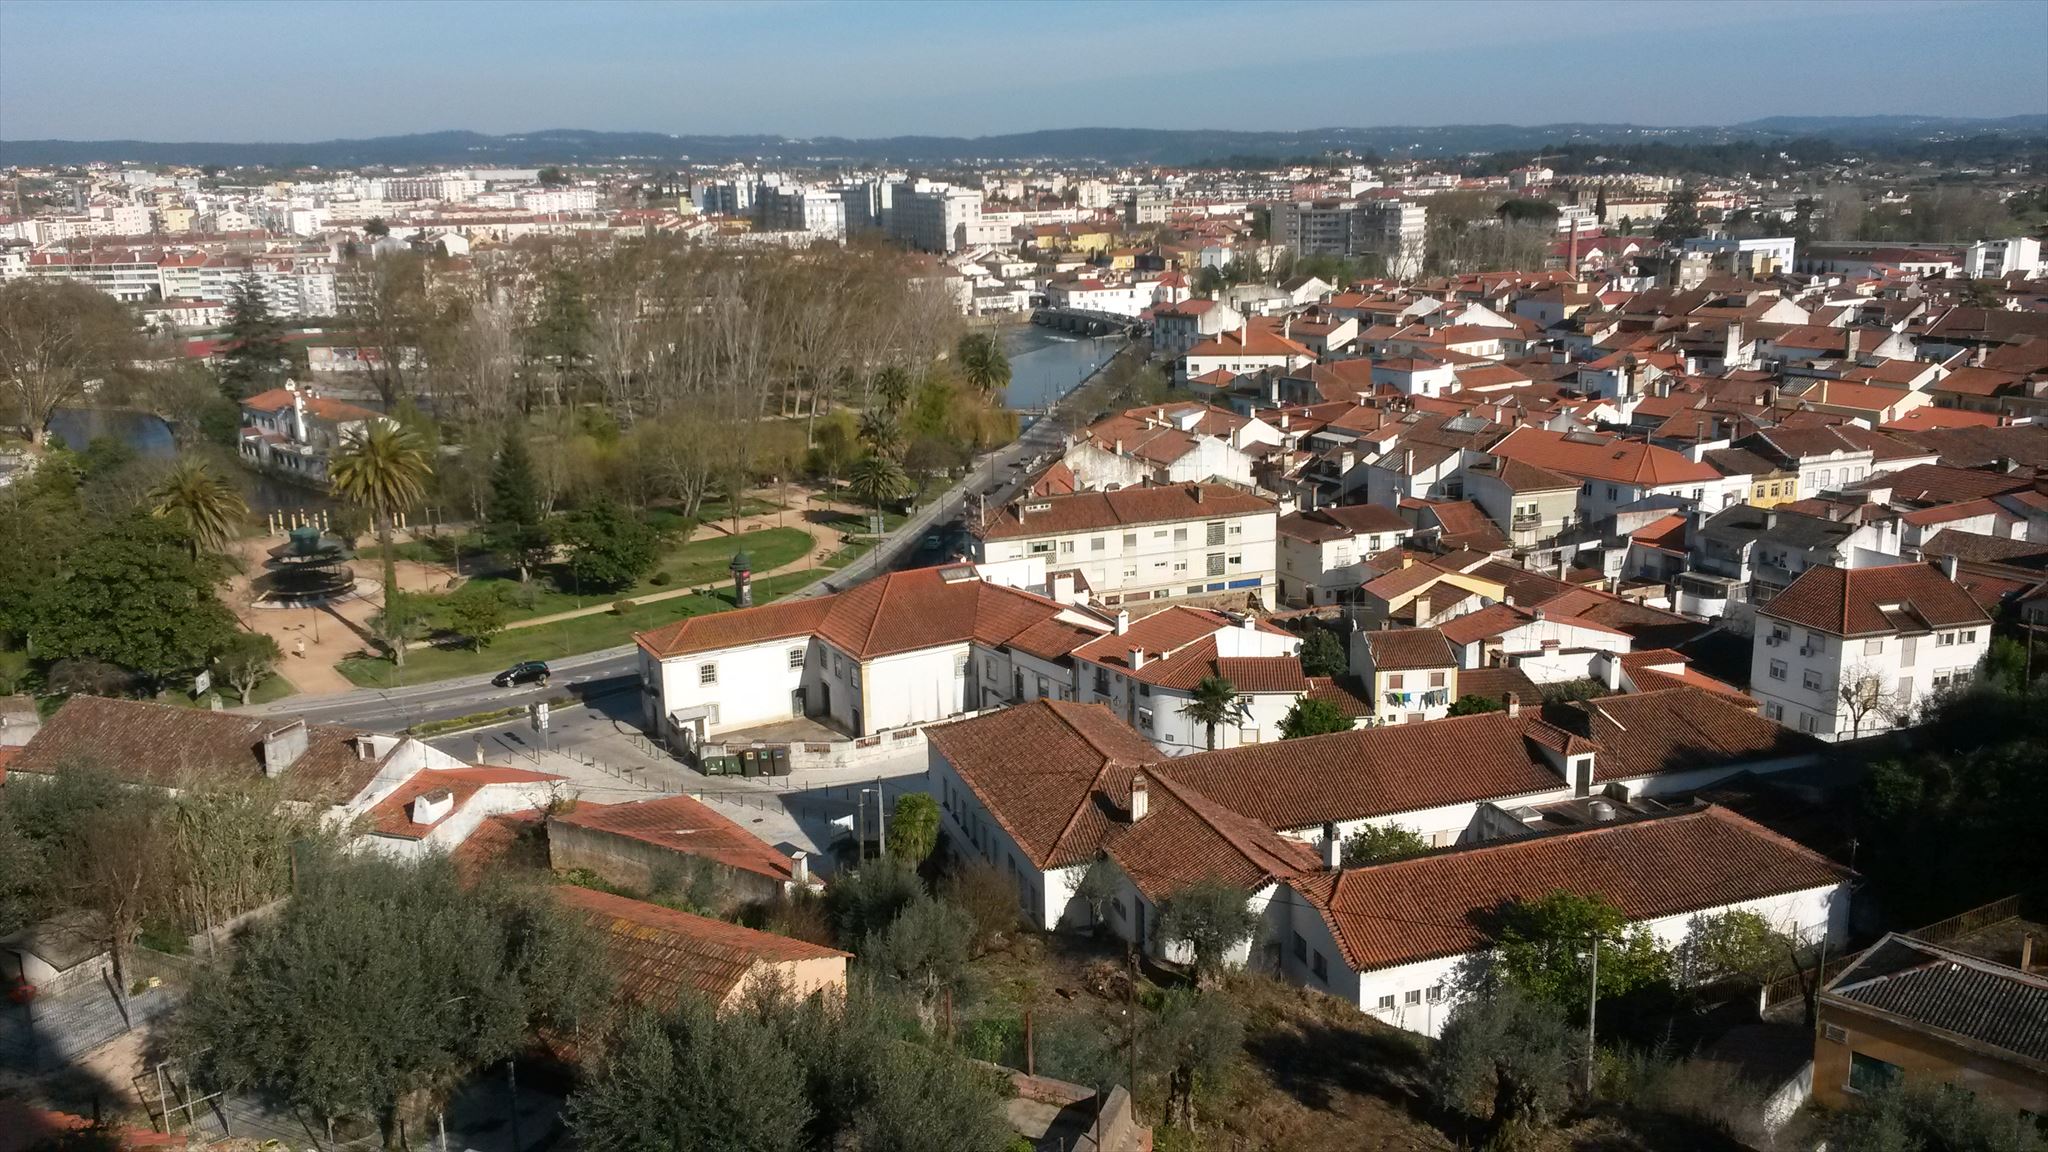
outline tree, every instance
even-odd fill
[[[1335,677],[1344,675],[1348,670],[1348,657],[1342,641],[1329,629],[1317,626],[1311,629],[1304,641],[1299,657],[1304,675],[1315,677]]]
[[[826,905],[838,939],[844,944],[851,945],[887,928],[910,902],[926,894],[923,884],[913,869],[894,856],[863,861],[858,868],[836,874],[826,891]]]
[[[416,433],[389,419],[371,419],[365,428],[347,437],[330,464],[331,485],[334,495],[370,514],[375,526],[382,564],[384,610],[377,624],[380,638],[395,666],[403,667],[408,622],[403,597],[397,588],[393,535],[396,518],[419,504],[432,471],[427,445]]]
[[[558,403],[569,395],[569,384],[581,375],[590,361],[593,325],[581,268],[565,258],[553,257],[541,273],[541,296],[525,338],[526,354],[535,364],[552,366],[554,378],[554,396]]]
[[[966,909],[954,903],[920,895],[912,899],[883,931],[871,932],[857,950],[864,964],[887,979],[911,992],[928,1012],[944,990],[958,986],[966,973],[976,931],[975,919]]]
[[[1191,958],[1191,966],[1198,986],[1209,985],[1230,951],[1250,939],[1258,928],[1259,916],[1249,908],[1246,892],[1222,880],[1206,879],[1187,886],[1167,897],[1161,905],[1157,928],[1161,941],[1186,947]]]
[[[938,805],[927,792],[906,792],[898,796],[888,829],[888,842],[890,853],[915,868],[935,849],[939,832],[940,814]]]
[[[870,409],[862,414],[859,421],[859,440],[871,454],[901,459],[904,447],[904,438],[902,429],[894,414],[884,409]]]
[[[1098,857],[1090,864],[1077,883],[1073,895],[1089,911],[1091,931],[1099,934],[1107,925],[1109,912],[1121,886],[1119,868],[1106,857]]]
[[[1656,238],[1667,243],[1679,241],[1697,235],[1703,227],[1697,188],[1688,183],[1679,185],[1668,198],[1664,214],[1654,232]]]
[[[962,337],[956,350],[961,376],[971,390],[985,401],[994,399],[1011,381],[1011,366],[996,337],[989,333],[972,333]]]
[[[628,513],[607,495],[569,519],[565,535],[571,547],[567,565],[578,589],[617,591],[631,587],[652,569],[658,556],[658,541],[656,531]]]
[[[190,537],[195,555],[200,548],[221,552],[234,537],[249,513],[247,503],[233,485],[215,473],[206,461],[197,457],[188,456],[181,458],[148,494],[152,514],[179,524]]]
[[[1352,718],[1334,703],[1317,697],[1303,696],[1297,700],[1282,720],[1280,731],[1283,740],[1352,730],[1355,726]]]
[[[523,437],[516,432],[505,437],[494,462],[483,533],[486,546],[514,563],[522,583],[528,580],[532,569],[546,562],[552,551],[553,535],[545,513],[531,455]]]
[[[1644,927],[1628,928],[1624,915],[1606,900],[1554,889],[1536,900],[1511,903],[1501,910],[1493,960],[1495,973],[1531,996],[1570,1011],[1585,1005],[1590,983],[1591,952],[1596,939],[1600,950],[1598,991],[1601,996],[1621,995],[1642,986],[1669,980],[1670,959]]]
[[[1505,704],[1500,700],[1476,694],[1465,694],[1457,698],[1450,706],[1447,715],[1452,716],[1464,716],[1504,710]]]
[[[596,1060],[569,1104],[569,1124],[585,1146],[620,1152],[666,1152],[683,1148],[731,1149],[735,1152],[800,1152],[812,1114],[801,1065],[763,1022],[745,1013],[721,1014],[703,1000],[687,996],[666,1019],[636,1010]]]
[[[1844,712],[1851,721],[1851,738],[1860,738],[1862,725],[1867,721],[1877,721],[1889,727],[1906,722],[1910,715],[1910,706],[1902,702],[1896,693],[1885,687],[1883,678],[1875,668],[1860,664],[1842,671],[1836,692]]]
[[[1410,829],[1397,825],[1366,825],[1343,840],[1342,847],[1342,860],[1345,867],[1359,867],[1371,864],[1388,862],[1422,854],[1430,850],[1429,843]]]
[[[1218,725],[1231,721],[1237,717],[1237,690],[1229,680],[1220,676],[1210,675],[1203,677],[1194,688],[1187,703],[1182,705],[1179,711],[1197,723],[1204,724],[1207,735],[1207,746],[1211,751],[1217,747],[1216,734]]]
[[[295,354],[284,338],[284,326],[272,313],[261,280],[252,270],[236,281],[229,302],[220,373],[220,389],[227,399],[238,402],[280,384],[295,362]]]
[[[297,894],[278,917],[250,927],[225,962],[200,969],[175,1024],[178,1051],[201,1054],[194,1072],[218,1086],[261,1090],[321,1118],[371,1117],[390,1127],[405,1102],[417,1092],[449,1089],[474,1070],[515,1054],[541,1029],[567,1035],[603,1003],[602,969],[586,960],[597,947],[580,921],[568,918],[542,889],[464,888],[445,857],[409,863],[355,856],[301,865]]]
[[[39,661],[89,658],[131,669],[157,685],[171,674],[201,668],[237,629],[233,617],[215,594],[223,573],[215,557],[194,558],[189,536],[173,524],[138,512],[88,530],[88,535],[63,558],[63,570],[35,593],[27,632],[31,650]]]
[[[1603,224],[1607,221],[1608,212],[1606,188],[1603,186],[1598,189],[1593,213],[1597,221]]]
[[[1736,978],[1758,984],[1769,982],[1792,967],[1798,958],[1799,942],[1775,928],[1757,912],[1743,910],[1734,910],[1697,917],[1675,956],[1676,965],[1689,982],[1700,983]]]
[[[1552,1003],[1505,984],[1485,995],[1464,996],[1452,1009],[1431,1058],[1432,1093],[1444,1108],[1488,1123],[1496,1141],[1488,1146],[1506,1146],[1500,1137],[1517,1129],[1540,1125],[1567,1102],[1576,1041],[1561,1011]]]
[[[88,384],[124,368],[136,355],[137,343],[129,313],[115,299],[81,282],[31,276],[0,285],[0,385],[15,403],[19,422],[34,446],[46,444],[49,421],[58,409],[81,398]]]
[[[274,674],[282,654],[275,640],[264,633],[237,632],[229,636],[216,657],[216,663],[227,682],[235,688],[241,703],[246,706],[251,702],[251,695],[256,686]]]
[[[973,954],[978,958],[1016,930],[1020,907],[1018,888],[1014,878],[978,856],[957,857],[940,886],[941,899],[967,913],[972,927],[971,943]]]
[[[872,380],[873,391],[881,400],[886,410],[893,414],[900,412],[913,393],[913,382],[909,372],[899,365],[891,364],[883,368],[875,374]]]
[[[389,226],[382,217],[374,216],[364,223],[363,232],[373,240],[389,236]]]
[[[494,582],[471,580],[460,587],[445,600],[446,623],[450,630],[469,639],[474,650],[481,651],[506,626],[507,604],[502,587]]]
[[[537,181],[544,186],[560,186],[568,183],[568,179],[559,167],[549,166],[539,170],[536,177]]]
[[[848,485],[854,496],[874,509],[878,527],[882,520],[884,504],[903,495],[907,488],[907,478],[900,464],[889,456],[871,452],[856,461],[849,470]]]
[[[1168,990],[1148,1022],[1142,1049],[1151,1065],[1163,1072],[1166,1083],[1166,1117],[1169,1123],[1188,1131],[1194,1128],[1197,1101],[1219,1090],[1243,1049],[1244,1027],[1241,1014],[1227,996],[1220,991],[1178,988]]]
[[[2048,1144],[2037,1125],[2023,1114],[1979,1098],[1967,1091],[1939,1083],[1920,1083],[1860,1094],[1850,1106],[1830,1115],[1826,1124],[1827,1146],[1876,1152],[1916,1152],[1927,1149],[1941,1149],[1945,1152],[2041,1152]]]

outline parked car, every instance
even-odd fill
[[[552,674],[547,663],[536,661],[529,661],[516,664],[495,676],[491,681],[494,686],[507,687],[530,683],[536,683],[545,688]]]

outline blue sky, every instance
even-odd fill
[[[700,3],[321,3],[0,0],[0,139],[307,140],[465,128],[497,133],[556,128],[807,135],[973,135],[1076,126],[1252,129],[1590,120],[1670,125],[1724,123],[1777,114],[2005,115],[2048,112],[2048,4],[2033,0],[1878,0],[1874,2],[1688,2],[1216,3]]]

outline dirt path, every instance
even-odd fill
[[[324,608],[257,608],[251,580],[264,572],[263,561],[282,536],[262,536],[239,541],[234,550],[241,567],[229,580],[228,603],[247,630],[272,637],[284,655],[277,672],[301,693],[321,694],[351,691],[357,686],[338,670],[337,664],[369,647],[360,633],[368,630],[370,621],[382,608],[382,590]],[[400,561],[395,566],[399,589],[414,592],[442,592],[459,580],[451,569],[438,565]],[[381,575],[378,561],[352,561],[358,579],[377,585]]]

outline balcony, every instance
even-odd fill
[[[1515,532],[1535,531],[1542,527],[1544,520],[1541,515],[1519,515],[1512,518],[1510,524],[1511,530]]]

